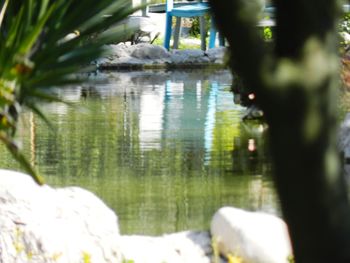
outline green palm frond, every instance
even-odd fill
[[[35,170],[24,157],[20,150],[16,145],[13,139],[17,126],[18,115],[21,111],[21,107],[26,106],[46,121],[49,121],[36,105],[40,101],[58,101],[57,97],[47,92],[48,88],[80,83],[85,80],[82,74],[76,74],[91,67],[90,62],[99,58],[105,51],[103,45],[125,39],[125,29],[115,25],[141,7],[132,8],[131,0],[26,0],[0,0],[0,134],[0,139],[7,147],[12,154],[34,178],[39,183],[43,182]]]
[[[6,0],[3,4],[3,5],[0,12],[0,27],[1,29],[2,22],[7,8],[9,1],[10,0]]]

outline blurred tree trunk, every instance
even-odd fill
[[[273,50],[267,50],[256,28],[257,16],[252,14],[257,11],[248,1],[236,0],[210,0],[219,28],[227,39],[231,48],[231,67],[256,94],[258,103],[264,111],[269,127],[270,144],[274,165],[274,179],[281,203],[284,217],[288,224],[292,240],[295,259],[297,263],[350,262],[350,209],[348,200],[346,183],[342,173],[336,145],[337,113],[336,96],[339,84],[336,25],[340,9],[336,0],[275,0],[276,14],[275,42]]]

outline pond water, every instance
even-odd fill
[[[228,205],[254,210],[262,210],[278,214],[276,197],[270,175],[271,169],[265,143],[264,127],[258,123],[246,123],[241,121],[243,108],[233,103],[233,96],[230,91],[231,77],[229,71],[221,70],[209,73],[203,71],[135,72],[104,72],[92,77],[98,80],[98,85],[68,88],[58,91],[61,97],[72,104],[53,103],[42,105],[54,128],[50,130],[40,119],[29,112],[24,113],[18,136],[23,142],[23,148],[31,162],[37,164],[48,183],[54,186],[66,186],[77,185],[91,190],[104,200],[118,215],[122,234],[156,234],[179,231],[187,229],[208,229],[212,216],[218,208]],[[0,167],[5,168],[20,169],[4,148],[0,148]]]

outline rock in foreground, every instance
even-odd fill
[[[220,253],[225,256],[230,255],[241,258],[246,263],[287,263],[289,258],[292,254],[291,246],[287,229],[284,221],[277,217],[272,215],[256,212],[249,212],[239,209],[231,207],[224,207],[217,211],[213,218],[211,225],[211,233],[218,248]]]
[[[48,186],[39,186],[27,175],[21,173],[0,169],[0,262],[13,263],[29,262],[34,263],[58,262],[67,263],[90,262],[121,262],[121,256],[118,244],[119,229],[116,215],[99,199],[91,193],[80,188],[74,187],[55,189]]]
[[[121,236],[121,249],[126,260],[129,260],[135,263],[164,263],[162,262],[171,263],[211,263],[211,239],[208,232],[203,232],[188,231],[166,235],[159,237],[137,236]]]

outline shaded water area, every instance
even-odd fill
[[[40,119],[29,112],[23,114],[19,135],[26,153],[31,162],[38,165],[47,182],[54,186],[64,186],[77,185],[91,190],[104,200],[118,215],[122,234],[156,234],[179,231],[187,229],[208,229],[212,215],[218,208],[228,205],[254,210],[261,210],[274,213],[278,211],[276,197],[270,176],[271,170],[264,137],[263,126],[258,123],[245,123],[240,120],[244,109],[233,103],[233,96],[230,91],[231,77],[229,71],[222,70],[208,73],[203,71],[135,72],[104,72],[92,77],[100,80],[98,85],[68,88],[58,91],[62,98],[70,102],[72,106],[59,103],[41,105],[55,128],[51,130]],[[0,168],[20,169],[4,148],[0,148]]]

